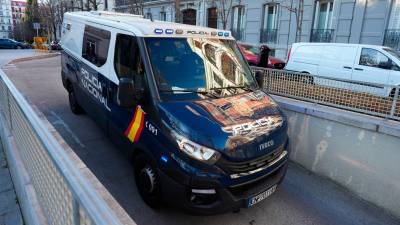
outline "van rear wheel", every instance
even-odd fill
[[[69,88],[68,95],[69,93],[69,103],[71,111],[75,114],[80,115],[78,114],[83,114],[84,112],[83,108],[81,107],[77,101],[75,94],[75,93],[72,88]]]
[[[397,89],[393,88],[389,95],[390,98],[394,98],[395,96],[396,90]],[[400,91],[399,89],[397,96],[398,95],[399,98],[400,96]]]
[[[134,170],[136,185],[140,195],[143,200],[146,204],[152,208],[159,208],[161,205],[161,191],[160,182],[157,171],[156,166],[152,162],[146,154],[140,154],[135,158],[134,163]]]
[[[306,75],[310,73],[306,72],[302,72],[302,73],[299,78],[299,81],[306,84],[314,84],[314,77],[310,75]]]

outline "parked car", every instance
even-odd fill
[[[61,43],[57,41],[52,41],[50,44],[50,50],[54,50],[58,51],[62,50]]]
[[[5,38],[0,38],[0,49],[22,49],[27,48],[27,45],[24,43],[16,41],[11,39]]]
[[[61,74],[63,85],[68,93],[71,111],[76,114],[86,112],[121,150],[126,153],[133,165],[137,189],[143,200],[151,207],[157,207],[164,203],[182,208],[196,214],[213,214],[238,210],[243,207],[248,208],[264,200],[274,192],[285,176],[289,158],[287,120],[276,102],[263,90],[259,88],[231,33],[223,30],[156,21],[119,13],[83,12],[64,13],[64,24],[68,24],[62,37]]]
[[[400,53],[388,47],[383,46],[355,44],[329,43],[294,43],[291,48],[288,54],[288,61],[285,69],[288,70],[300,72],[332,78],[345,79],[360,82],[367,82],[385,85],[400,85]],[[373,94],[388,96],[394,93],[394,88],[385,87],[377,85],[366,85],[369,87],[367,91]],[[357,90],[358,86],[354,84],[350,87]]]
[[[249,64],[251,66],[256,66],[260,63],[259,62],[260,49],[262,46],[259,47],[247,44],[239,44],[239,47],[242,53]],[[285,67],[285,62],[282,60],[278,58],[269,55],[268,60],[267,67],[269,68],[282,69]]]

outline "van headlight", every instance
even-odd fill
[[[177,133],[173,131],[172,135],[175,139],[178,145],[180,150],[184,152],[191,157],[200,161],[204,162],[208,164],[213,164],[219,159],[220,155],[220,153],[216,151],[198,144]]]

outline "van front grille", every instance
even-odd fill
[[[281,145],[272,152],[269,154],[264,155],[260,157],[256,158],[252,160],[241,162],[232,162],[222,158],[219,160],[218,165],[226,172],[230,174],[234,174],[245,173],[256,170],[256,169],[261,168],[267,165],[272,162],[279,157],[280,157],[284,150],[284,145]]]

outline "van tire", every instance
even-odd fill
[[[74,88],[69,88],[68,93],[69,98],[69,102],[70,108],[73,113],[77,115],[85,113],[84,112],[84,111],[82,107],[81,107],[77,101],[75,93],[73,89]]]
[[[146,154],[142,153],[135,157],[134,162],[134,170],[136,185],[139,193],[141,197],[146,204],[152,208],[156,209],[161,207],[161,185],[159,177],[157,172],[157,168],[150,158]]]
[[[389,95],[390,98],[394,98],[395,97],[395,93],[396,89],[394,88],[393,88]],[[399,89],[398,96],[400,99],[400,91]]]
[[[314,77],[310,75],[305,75],[307,74],[311,74],[307,72],[302,72],[303,75],[300,75],[299,79],[300,77],[299,81],[306,84],[314,84]]]

